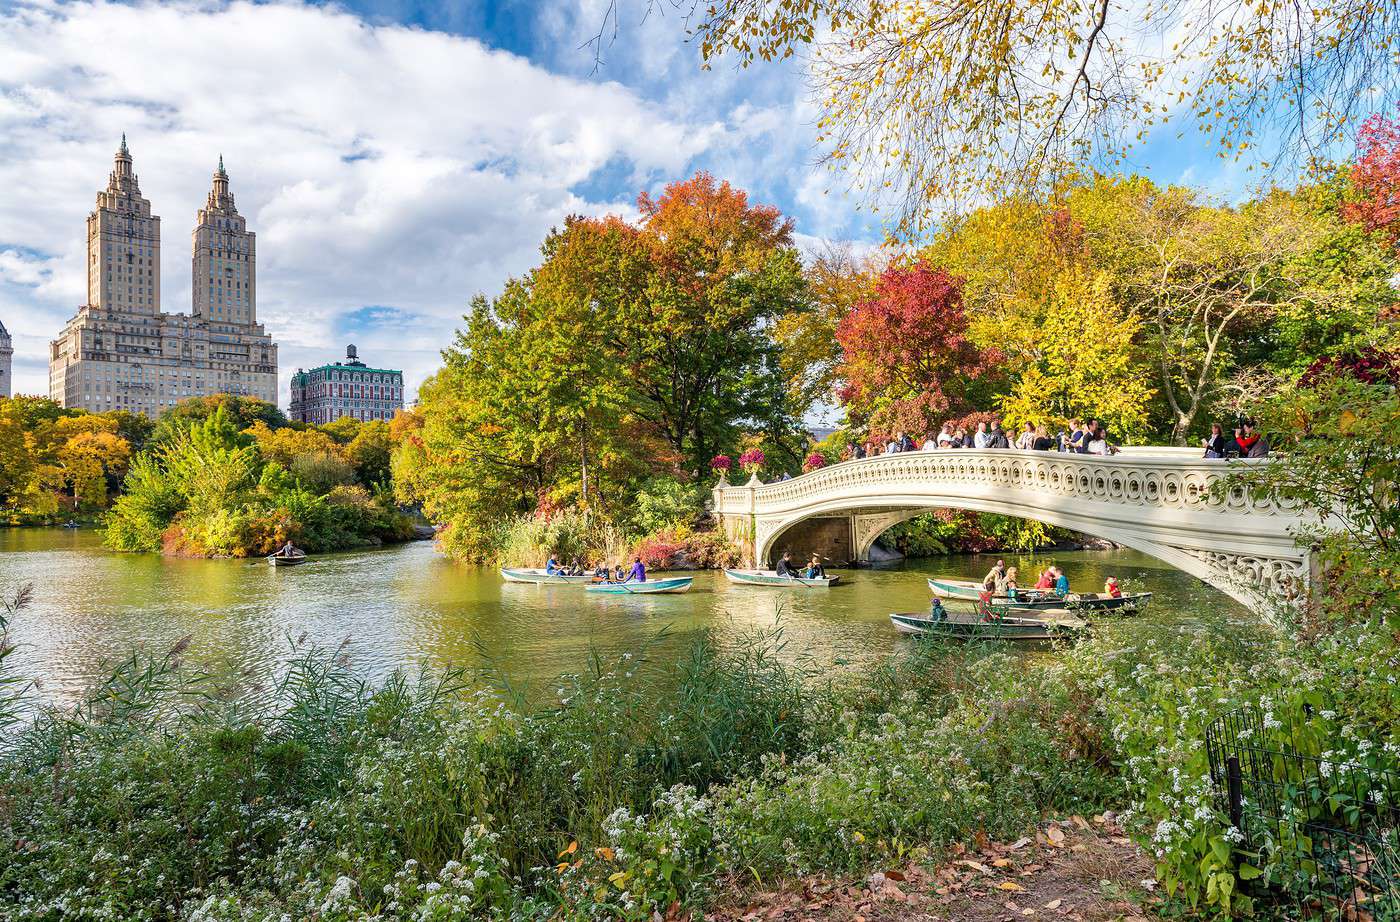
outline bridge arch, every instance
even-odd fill
[[[902,519],[941,507],[1036,519],[1142,551],[1195,576],[1246,603],[1255,604],[1267,596],[1298,597],[1308,583],[1310,555],[1295,537],[1308,520],[1287,504],[1256,498],[1238,490],[1222,496],[1217,487],[1231,462],[1202,459],[1193,450],[1131,449],[1112,457],[1006,450],[914,452],[841,463],[780,483],[719,484],[714,490],[715,513],[752,565],[765,560],[785,531],[813,517],[845,516],[850,522],[852,546],[860,560],[878,535]]]

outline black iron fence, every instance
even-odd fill
[[[1355,758],[1328,758],[1329,753],[1303,754],[1276,725],[1265,727],[1265,716],[1252,707],[1228,713],[1210,726],[1206,740],[1212,778],[1222,808],[1241,836],[1236,845],[1241,859],[1264,873],[1244,884],[1255,898],[1281,918],[1346,922],[1400,922],[1400,774],[1368,767]]]

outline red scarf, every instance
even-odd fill
[[[1248,437],[1242,437],[1236,441],[1246,453],[1259,439],[1259,435]]]

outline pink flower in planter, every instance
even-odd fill
[[[766,459],[762,450],[758,449],[752,449],[743,453],[738,460],[741,467],[747,472],[751,474],[757,473],[763,466]]]
[[[828,464],[825,456],[819,452],[814,451],[805,459],[803,467],[805,472],[810,472],[824,467]]]
[[[733,461],[729,456],[722,454],[718,454],[711,460],[710,465],[712,471],[722,474],[731,470],[733,466]]]

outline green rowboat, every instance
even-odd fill
[[[1043,618],[994,617],[986,619],[974,612],[961,612],[947,611],[944,618],[932,619],[921,613],[892,613],[890,619],[895,628],[903,633],[942,636],[960,640],[996,639],[1024,642],[1047,641],[1075,634],[1085,629],[1088,624],[1076,618]]]
[[[840,576],[832,576],[821,578],[813,578],[781,576],[772,570],[756,570],[726,569],[723,574],[733,584],[775,587],[787,587],[802,586],[812,588],[827,588],[839,582]]]

